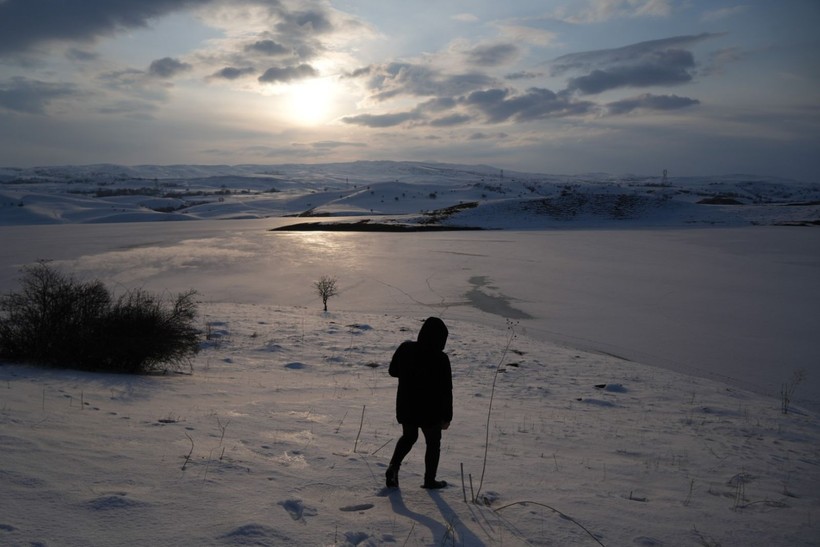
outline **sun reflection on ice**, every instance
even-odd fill
[[[315,231],[303,232],[296,231],[292,232],[281,232],[271,233],[276,237],[285,237],[300,251],[292,256],[294,261],[303,264],[322,264],[332,268],[332,273],[358,269],[361,252],[360,248],[367,243],[366,238],[362,238],[361,234]]]

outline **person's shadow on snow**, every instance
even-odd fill
[[[402,497],[401,490],[384,488],[383,492],[389,499],[394,513],[410,518],[429,529],[436,545],[445,543],[448,537],[455,535],[461,538],[460,544],[469,547],[484,547],[484,543],[462,524],[458,516],[441,496],[439,492],[428,490],[430,496],[437,506],[446,525],[431,517],[413,511],[407,508]]]
[[[464,525],[458,515],[445,500],[439,491],[431,490],[427,490],[430,496],[436,504],[442,516],[451,528],[448,532],[460,540],[460,544],[466,547],[482,547],[486,544],[472,533],[469,528]],[[442,544],[446,538],[442,536]]]
[[[447,532],[447,528],[442,524],[430,517],[419,513],[414,512],[407,508],[402,497],[401,490],[396,488],[392,489],[385,488],[383,492],[389,499],[393,510],[396,514],[407,517],[428,528],[432,534],[433,538],[438,542],[438,538],[444,538]]]

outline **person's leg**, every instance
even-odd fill
[[[442,488],[446,486],[446,481],[437,481],[436,477],[440,456],[440,448],[442,432],[441,427],[437,426],[433,427],[423,427],[422,431],[425,437],[426,446],[425,461],[424,488]]]
[[[396,444],[393,455],[386,473],[386,485],[389,487],[398,487],[398,470],[403,460],[411,450],[418,438],[418,426],[406,424],[402,424],[402,435]]]
[[[399,466],[410,451],[418,438],[418,426],[406,424],[402,424],[402,435],[395,446],[393,457],[391,458],[390,465]]]

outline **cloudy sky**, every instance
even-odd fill
[[[0,0],[0,166],[104,163],[307,163],[369,159],[417,160],[492,164],[503,168],[553,173],[596,172],[681,175],[747,173],[818,180],[820,161],[820,4],[817,0],[421,0],[390,2],[381,0]]]

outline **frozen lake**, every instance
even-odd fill
[[[328,303],[331,309],[424,317],[431,314],[474,321],[505,328],[507,317],[518,322],[517,330],[530,336],[702,376],[778,397],[781,384],[791,379],[795,370],[803,369],[809,374],[794,396],[798,403],[820,409],[820,262],[820,230],[780,227],[636,230],[501,231],[394,234],[267,231],[291,220],[264,220],[14,226],[0,228],[0,291],[15,289],[21,265],[48,258],[80,276],[99,277],[109,285],[174,291],[196,288],[204,300],[316,308],[321,304],[311,284],[322,275],[337,276],[342,294]]]

